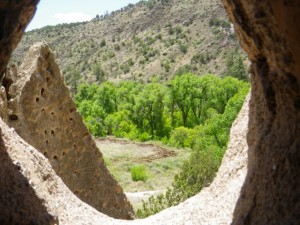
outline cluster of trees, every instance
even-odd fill
[[[230,128],[240,109],[249,90],[248,86],[243,84],[236,94],[229,99],[224,109],[223,113],[218,113],[213,109],[211,115],[202,124],[190,129],[184,127],[176,128],[170,141],[174,141],[183,146],[188,145],[192,148],[190,158],[184,162],[180,173],[176,175],[173,183],[171,187],[167,189],[166,193],[154,197],[150,197],[148,201],[143,202],[143,207],[137,210],[137,217],[142,218],[152,215],[166,208],[176,205],[199,192],[203,187],[207,187],[213,180],[222,160],[222,158],[226,150],[229,137]]]
[[[235,95],[249,88],[249,84],[232,77],[219,78],[213,75],[207,75],[200,77],[190,73],[175,77],[163,85],[155,79],[150,83],[145,84],[134,81],[124,81],[118,84],[114,84],[110,82],[105,82],[100,85],[81,85],[75,97],[75,101],[82,116],[91,133],[96,136],[100,136],[113,135],[117,137],[123,137],[145,141],[152,139],[161,140],[174,146],[183,147],[193,147],[194,143],[194,129],[205,124],[206,121],[224,113],[228,102]],[[216,140],[221,143],[224,142],[222,135],[220,137],[216,136]]]
[[[160,140],[166,144],[177,147],[187,147],[191,149],[190,158],[184,162],[180,173],[176,175],[172,186],[163,194],[151,198],[143,204],[143,208],[137,210],[137,217],[142,218],[154,214],[168,207],[176,205],[199,192],[204,187],[208,186],[212,181],[220,165],[227,146],[230,128],[240,109],[249,90],[249,83],[230,77],[220,78],[213,75],[207,75],[200,77],[190,73],[176,76],[163,85],[155,79],[150,83],[145,84],[132,81],[124,81],[118,84],[106,82],[99,86],[95,85],[83,85],[79,87],[79,91],[75,97],[76,103],[81,114],[90,131],[96,136],[112,135],[145,141],[151,139]]]

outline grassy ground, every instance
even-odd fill
[[[104,156],[105,161],[110,171],[115,177],[126,193],[127,192],[136,192],[160,190],[164,190],[172,184],[175,173],[176,175],[180,170],[180,166],[185,158],[186,160],[190,153],[190,149],[179,149],[167,147],[155,142],[139,143],[141,142],[132,142],[122,139],[107,138],[103,139],[97,138],[96,142]],[[148,174],[148,178],[145,182],[141,181],[134,182],[131,177],[131,168],[140,165],[144,165]]]

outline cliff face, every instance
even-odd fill
[[[238,203],[236,207],[233,224],[300,224],[300,203],[299,199],[300,191],[300,181],[299,177],[300,165],[300,49],[299,41],[300,33],[300,2],[296,0],[284,1],[265,1],[223,0],[229,15],[234,23],[236,31],[240,39],[241,44],[247,53],[252,63],[252,96],[250,106],[250,112],[248,141],[249,147],[248,174]]]
[[[129,219],[133,217],[134,213],[132,208],[121,188],[110,174],[105,165],[102,155],[91,137],[80,116],[65,84],[52,54],[47,46],[41,42],[32,46],[28,52],[26,58],[15,76],[9,76],[16,81],[9,87],[8,118],[8,124],[15,129],[18,134],[28,143],[37,149],[48,158],[53,168],[62,179],[71,191],[82,200],[101,212],[113,217],[118,218]]]

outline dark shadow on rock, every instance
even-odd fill
[[[46,208],[43,203],[43,200],[38,197],[26,178],[21,172],[21,168],[18,163],[14,164],[11,159],[6,150],[6,147],[3,138],[1,129],[0,132],[0,178],[1,176],[0,185],[0,224],[15,225],[13,224],[27,225],[31,225],[40,224],[38,225],[59,224],[54,217],[48,213]]]

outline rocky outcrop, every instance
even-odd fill
[[[235,211],[233,224],[300,224],[299,214],[300,210],[300,181],[299,177],[300,167],[300,49],[299,41],[300,33],[300,4],[299,0],[259,1],[251,0],[247,1],[241,0],[223,0],[227,11],[234,24],[241,43],[252,63],[252,96],[250,106],[250,113],[248,143],[250,147],[249,154],[247,179]]]
[[[39,43],[32,46],[28,52],[26,57],[17,74],[16,81],[9,88],[8,94],[10,97],[8,104],[8,123],[24,140],[37,149],[48,158],[53,168],[75,195],[99,211],[115,218],[129,219],[133,217],[134,213],[132,208],[121,188],[110,174],[105,165],[102,155],[96,146],[94,141],[89,133],[80,116],[65,84],[52,54],[46,44]]]
[[[30,225],[34,224],[45,225],[58,225],[56,224],[75,225],[108,224],[122,224],[122,221],[111,218],[99,212],[76,197],[66,186],[55,172],[47,159],[37,150],[24,141],[12,128],[9,128],[0,118],[0,128],[1,132],[0,141],[0,160],[1,164],[0,175],[0,224],[15,224]]]

